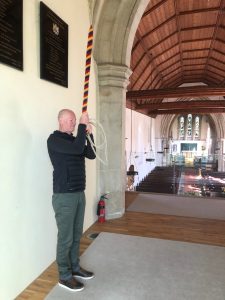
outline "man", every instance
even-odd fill
[[[79,252],[80,240],[83,230],[83,226],[85,206],[85,193],[84,195],[86,177],[85,172],[85,158],[91,159],[95,159],[95,154],[86,136],[87,132],[93,141],[92,129],[89,123],[89,118],[87,113],[83,113],[80,118],[76,138],[72,134],[76,125],[76,117],[73,111],[67,109],[63,109],[58,113],[59,130],[54,131],[49,137],[47,143],[49,155],[53,166],[53,193],[52,202],[55,213],[55,216],[58,229],[57,252],[56,258],[59,274],[59,285],[72,291],[81,291],[84,287],[83,283],[77,281],[77,278],[88,279],[93,278],[94,274],[80,267],[79,262]]]

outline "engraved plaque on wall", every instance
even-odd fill
[[[23,31],[22,27],[23,21],[23,0],[0,0],[0,62],[20,70],[23,70]]]
[[[63,86],[68,88],[68,25],[60,18],[50,9],[42,2],[40,2],[40,74],[41,78],[55,83]]]

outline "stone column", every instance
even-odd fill
[[[126,90],[131,72],[129,68],[125,66],[108,64],[98,66],[98,78],[99,90],[97,110],[97,115],[98,119],[102,125],[106,134],[108,147],[108,165],[106,166],[99,162],[97,169],[99,195],[109,191],[109,198],[106,202],[106,219],[111,219],[120,217],[124,214],[125,208],[125,182],[126,178],[125,161],[125,119],[126,97]],[[97,143],[101,143],[99,132],[97,138]]]
[[[216,153],[218,158],[217,157],[218,161],[218,170],[219,172],[223,172],[224,170],[223,154],[223,139],[219,139],[217,142],[217,149]]]
[[[224,148],[225,143],[225,139],[221,139],[221,157],[222,163],[221,172],[224,172],[225,168],[225,159],[224,161],[225,156],[224,151],[225,153],[225,146]]]

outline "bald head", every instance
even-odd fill
[[[75,115],[73,111],[68,109],[63,109],[59,111],[58,116],[58,120],[62,119],[63,118],[67,115],[70,114],[74,114]]]
[[[67,109],[62,109],[58,114],[59,129],[61,132],[65,132],[69,134],[70,134],[74,131],[76,123],[76,117],[75,113],[71,110]]]

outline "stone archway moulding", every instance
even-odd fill
[[[104,64],[110,64],[130,66],[130,60],[132,47],[134,38],[138,25],[147,5],[151,1],[147,0],[122,0],[89,0],[91,7],[92,20],[95,34],[94,47],[94,55],[97,65]]]

